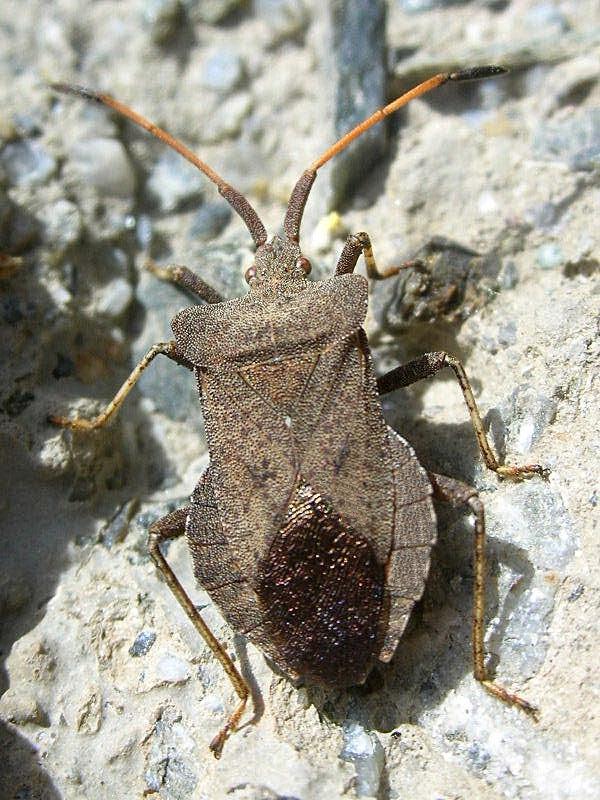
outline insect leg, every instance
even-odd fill
[[[157,355],[162,354],[167,356],[179,364],[193,370],[193,365],[180,355],[177,349],[175,341],[165,343],[158,343],[152,346],[140,362],[136,366],[113,398],[102,413],[90,420],[79,417],[71,419],[66,417],[50,415],[47,420],[53,425],[70,428],[74,430],[91,430],[99,428],[106,424],[117,412],[143,372]]]
[[[374,257],[370,238],[366,232],[359,232],[348,237],[336,266],[335,275],[341,275],[353,272],[361,252],[363,253],[366,265],[368,277],[375,280],[379,280],[394,276],[404,269],[414,267],[421,263],[417,260],[407,261],[395,266],[382,270],[378,268]]]
[[[508,691],[490,679],[484,659],[485,573],[485,522],[483,505],[476,490],[472,487],[460,481],[433,473],[428,473],[434,490],[434,498],[449,502],[455,507],[468,506],[474,516],[474,586],[472,630],[473,664],[474,676],[487,691],[509,705],[515,705],[537,720],[537,709],[524,699]]]
[[[382,395],[432,376],[444,367],[450,367],[454,372],[464,397],[483,458],[487,467],[495,472],[501,477],[519,479],[530,477],[536,474],[547,478],[548,470],[540,465],[534,464],[520,466],[500,465],[488,441],[480,414],[470,384],[463,366],[457,359],[442,350],[425,354],[390,371],[378,379],[377,383],[379,394]]]
[[[224,726],[211,741],[210,748],[216,758],[220,757],[225,742],[229,735],[235,731],[244,711],[250,692],[249,686],[238,671],[224,648],[207,626],[166,560],[160,549],[161,542],[179,537],[185,532],[186,522],[190,509],[186,507],[169,514],[153,523],[149,528],[148,547],[152,558],[174,595],[193,624],[224,669],[240,699],[239,703]]]
[[[161,279],[175,284],[198,296],[201,299],[210,304],[222,302],[224,297],[188,268],[180,265],[169,265],[162,267],[155,263],[152,259],[148,259],[145,264],[145,268]]]

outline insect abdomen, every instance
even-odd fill
[[[309,683],[339,688],[363,682],[380,648],[380,623],[384,601],[384,572],[368,540],[349,527],[309,485],[301,484],[291,502],[284,522],[263,559],[259,562],[255,587],[260,606],[269,612],[269,632],[278,651],[277,663],[285,671],[298,674]]]

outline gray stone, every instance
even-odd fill
[[[149,746],[144,777],[148,788],[153,791],[159,791],[164,800],[188,800],[197,785],[198,777],[193,767],[193,754],[194,746],[182,723],[182,715],[171,707],[166,707],[155,725],[154,730],[149,740]]]
[[[202,142],[209,144],[215,144],[230,138],[234,138],[240,135],[245,121],[249,116],[253,107],[253,98],[249,92],[240,91],[233,94],[212,108],[211,112],[198,132]]]
[[[157,201],[161,212],[171,212],[180,208],[185,204],[200,197],[206,183],[206,179],[200,171],[181,157],[178,153],[171,150],[165,150],[160,156],[153,168],[146,185],[148,191]]]
[[[100,533],[100,538],[103,544],[109,549],[113,547],[124,540],[128,533],[133,516],[135,515],[139,506],[139,500],[136,498],[132,498],[125,503],[102,529]]]
[[[560,495],[546,482],[537,480],[508,488],[506,492],[492,494],[486,502],[489,537],[498,541],[494,548],[498,554],[500,569],[498,588],[500,607],[497,617],[491,622],[490,649],[498,654],[505,670],[510,670],[513,678],[520,681],[535,674],[542,665],[547,652],[554,601],[559,584],[556,576],[561,574],[577,549],[578,543],[577,531]],[[526,561],[515,561],[515,552],[525,554]]]
[[[304,33],[309,21],[309,14],[306,6],[302,0],[254,0],[254,6],[257,14],[261,16],[269,26],[271,37],[271,44],[276,45],[287,39],[292,39],[300,36]]]
[[[600,108],[588,108],[571,114],[564,119],[557,122],[549,122],[539,127],[534,137],[533,144],[534,153],[541,157],[565,162],[575,171],[593,171],[600,168]]]
[[[46,183],[55,173],[57,165],[55,160],[38,141],[23,140],[16,142],[8,143],[0,154],[0,161],[11,183],[17,186],[30,186]]]
[[[502,265],[498,278],[500,288],[509,290],[514,288],[518,283],[519,278],[517,266],[512,259],[507,259]]]
[[[210,53],[203,65],[201,79],[202,84],[205,88],[223,95],[230,93],[241,85],[245,76],[245,69],[243,61],[237,53],[223,48]]]
[[[153,631],[141,631],[136,637],[128,652],[133,657],[139,657],[147,654],[156,640],[156,633]]]
[[[468,0],[397,0],[398,4],[402,10],[408,13],[419,13],[431,10],[437,8],[444,8],[456,5],[462,5],[470,1]],[[471,4],[475,5],[491,5],[490,1],[482,0]]]
[[[509,320],[501,325],[498,330],[498,341],[501,346],[506,347],[516,344],[517,332],[517,327],[515,321]]]
[[[183,9],[182,3],[178,0],[143,0],[142,11],[145,22],[150,26],[152,42],[158,45],[165,45],[175,36],[184,20]]]
[[[379,740],[375,734],[367,732],[362,725],[356,722],[350,722],[345,724],[343,729],[344,745],[340,755],[340,759],[352,762],[356,770],[356,792],[358,797],[378,797],[380,784],[385,761],[385,755]]]
[[[213,25],[223,21],[234,11],[243,5],[244,0],[183,0],[184,5],[192,19]]]
[[[55,250],[61,251],[78,241],[82,232],[82,218],[78,207],[73,203],[64,199],[60,199],[55,202],[44,206],[38,211],[38,219],[44,224],[44,239],[52,245]]]
[[[188,235],[193,239],[209,240],[219,235],[226,227],[229,223],[233,215],[231,207],[222,200],[218,201],[210,201],[202,205],[199,210],[195,213],[191,222]]]
[[[156,676],[158,680],[165,683],[176,684],[184,683],[190,679],[191,673],[189,665],[180,658],[170,653],[164,653],[159,658],[156,664]]]
[[[136,229],[136,237],[139,244],[144,250],[148,250],[152,242],[153,236],[153,229],[152,218],[148,215],[142,214],[137,218]]]
[[[123,145],[115,139],[107,138],[90,138],[76,141],[71,148],[69,166],[81,183],[91,185],[99,195],[126,199],[131,198],[135,190],[136,181],[134,171]]]
[[[555,28],[558,34],[568,31],[570,26],[567,18],[560,10],[555,3],[547,3],[539,2],[529,9],[525,15],[525,23],[538,31],[550,28]]]
[[[537,391],[528,384],[521,384],[515,388],[507,402],[498,408],[490,410],[489,414],[496,419],[497,425],[498,419],[502,419],[502,430],[496,427],[495,432],[500,449],[516,452],[524,456],[528,454],[547,426],[553,423],[557,410],[557,405],[555,400]]]
[[[152,402],[155,408],[175,420],[189,420],[191,425],[197,429],[200,423],[197,391],[193,377],[188,371],[166,360],[143,374],[138,384],[139,391]],[[133,358],[135,362],[140,360],[154,343],[167,340],[171,335],[169,328],[170,319],[180,310],[192,304],[191,300],[173,286],[144,271],[141,275],[136,291],[137,298],[145,310],[146,322],[142,336],[134,343]]]
[[[386,100],[386,64],[385,31],[386,13],[384,0],[337,0],[331,6],[331,28],[332,50],[330,57],[335,78],[335,135],[339,138],[384,104]],[[379,124],[364,134],[345,151],[335,157],[331,169],[331,181],[332,193],[330,204],[334,209],[344,202],[349,192],[355,193],[361,180],[367,176],[375,163],[383,157],[387,150],[387,132],[385,124]]]
[[[565,262],[565,258],[561,248],[558,244],[549,242],[542,245],[538,248],[536,255],[536,262],[541,269],[548,270],[557,269]]]
[[[128,308],[133,298],[133,288],[128,280],[123,277],[117,277],[101,287],[95,289],[93,303],[96,314],[97,313],[117,320]]]

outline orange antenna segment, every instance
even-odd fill
[[[53,83],[50,87],[59,92],[80,96],[109,107],[113,109],[150,133],[176,151],[205,174],[208,178],[220,188],[226,188],[229,184],[188,148],[175,138],[152,122],[124,104],[107,94],[95,92],[83,87],[61,83]]]
[[[58,92],[79,96],[106,106],[116,111],[150,133],[177,152],[201,171],[218,187],[220,193],[243,219],[258,246],[266,241],[266,232],[263,225],[255,211],[247,200],[218,174],[186,146],[163,129],[124,104],[107,94],[95,92],[86,88],[74,85],[62,83],[53,83],[49,87]]]
[[[328,161],[344,149],[353,141],[369,129],[414,99],[449,81],[457,81],[476,80],[508,72],[505,68],[496,66],[486,66],[467,69],[452,73],[440,73],[423,82],[399,97],[389,104],[379,109],[342,137],[309,166],[309,171],[315,172]]]

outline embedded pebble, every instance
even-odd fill
[[[353,762],[356,772],[356,792],[359,797],[377,797],[379,793],[379,788],[385,761],[385,754],[380,742],[375,734],[367,732],[362,725],[356,722],[345,723],[343,732],[344,746],[340,754],[340,759]]]
[[[503,432],[499,432],[502,437],[506,439],[508,448],[514,449],[522,455],[526,455],[548,426],[554,421],[557,410],[557,405],[555,400],[537,391],[527,383],[517,386],[505,404],[495,410],[503,420],[504,428]]]
[[[206,180],[199,170],[187,162],[177,153],[171,150],[166,150],[159,158],[153,168],[147,183],[147,188],[151,195],[157,200],[161,212],[171,212],[180,208],[187,202],[200,196],[205,186]]]
[[[216,237],[225,229],[232,217],[232,213],[231,207],[222,201],[216,202],[209,201],[201,206],[199,210],[194,214],[188,234],[190,238],[195,239],[207,240]]]
[[[519,275],[517,267],[513,260],[507,260],[502,265],[498,278],[500,288],[509,290],[515,288],[519,280]]]
[[[18,186],[28,186],[46,183],[55,172],[57,165],[55,160],[44,148],[39,142],[28,140],[8,143],[0,153],[0,162],[12,184]]]
[[[226,99],[215,108],[207,119],[198,134],[204,143],[214,144],[229,138],[234,138],[240,134],[244,122],[251,112],[253,105],[253,97],[247,92],[237,92]]]
[[[561,266],[564,262],[565,258],[560,246],[554,243],[546,243],[538,248],[536,255],[536,262],[541,269],[548,270],[555,269]]]
[[[498,328],[498,341],[501,346],[506,347],[516,344],[517,332],[517,327],[515,321],[509,320]]]
[[[159,681],[166,683],[180,684],[188,681],[191,676],[191,672],[188,664],[180,658],[170,653],[166,653],[161,655],[156,664],[156,676]]]
[[[157,636],[154,631],[141,631],[136,637],[128,652],[133,657],[139,657],[147,654],[156,640]]]
[[[125,503],[102,529],[99,537],[105,547],[110,548],[123,541],[129,532],[131,522],[139,507],[139,502],[138,498],[132,498]]]
[[[82,183],[90,184],[100,195],[119,198],[129,198],[134,194],[136,182],[134,170],[123,145],[115,139],[101,137],[81,140],[75,142],[69,154],[70,159],[68,168],[72,170]]]
[[[278,44],[284,40],[297,37],[303,33],[309,23],[309,14],[303,0],[255,0],[254,5],[257,14],[265,20],[269,26],[272,44]]]
[[[524,16],[524,20],[528,25],[537,30],[541,30],[550,28],[554,28],[557,35],[568,30],[570,26],[567,18],[560,10],[555,3],[536,3],[532,8],[528,9]]]
[[[244,64],[240,56],[235,52],[223,49],[219,49],[210,54],[203,65],[201,79],[201,83],[205,88],[223,95],[227,94],[239,87],[245,76]]]
[[[243,4],[244,0],[200,0],[200,3],[195,0],[184,0],[184,4],[189,7],[189,12],[192,18],[196,18],[203,22],[214,25],[222,21],[237,8]]]
[[[183,21],[182,6],[179,0],[144,0],[142,10],[144,19],[151,29],[151,37],[153,42],[158,45],[163,45],[169,42],[177,32],[180,25]]]
[[[194,759],[194,742],[187,732],[186,727],[182,722],[181,714],[171,707],[166,707],[156,722],[152,734],[147,740],[148,747],[144,775],[144,779],[148,788],[153,791],[160,791],[162,795],[170,800],[185,800],[191,798],[198,781]]]
[[[133,289],[129,281],[122,277],[117,277],[105,285],[95,289],[93,305],[95,312],[115,319],[120,317],[124,313],[131,303],[134,294]]]
[[[600,108],[589,108],[572,114],[558,122],[546,123],[538,128],[533,141],[533,147],[537,156],[567,162],[573,171],[592,171],[600,169]]]
[[[136,237],[138,242],[142,248],[147,249],[150,247],[153,237],[153,227],[152,218],[146,214],[142,214],[137,218],[136,229]]]
[[[431,10],[435,8],[442,8],[462,3],[465,0],[396,0],[400,8],[407,13],[419,13]]]
[[[78,241],[82,231],[82,220],[80,211],[74,203],[64,199],[60,199],[53,203],[41,207],[37,216],[44,225],[44,237],[56,250],[61,250]]]

